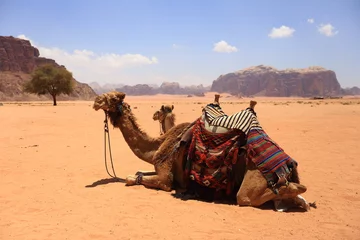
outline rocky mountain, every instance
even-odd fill
[[[206,91],[207,93],[210,89],[210,87],[205,87],[202,85],[195,86],[197,85],[181,87],[179,83],[175,82],[165,82],[160,85],[160,87],[157,87],[153,85],[143,84],[139,84],[132,86],[126,85],[122,87],[118,88],[116,88],[117,91],[121,91],[126,93],[128,95],[149,95],[162,94],[185,95],[190,95],[203,96]]]
[[[334,72],[321,67],[311,67],[303,69],[291,69],[279,70],[269,66],[260,65],[241,70],[239,71],[222,75],[212,83],[211,91],[232,93],[230,94],[245,96],[268,96],[279,97],[300,96],[304,97],[315,96],[334,96],[341,95],[342,91],[339,83]]]
[[[43,64],[53,64],[59,66],[54,60],[41,57],[38,49],[32,46],[29,41],[17,38],[0,36],[0,100],[46,100],[51,99],[51,97],[46,95],[41,97],[31,94],[22,93],[22,85],[31,78],[31,72],[37,67]],[[86,84],[77,81],[73,79],[75,87],[73,92],[70,96],[62,95],[57,98],[60,100],[92,100],[96,95],[93,89]]]
[[[358,87],[354,87],[350,88],[344,88],[342,89],[342,93],[345,95],[360,95],[360,88]]]

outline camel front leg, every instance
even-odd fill
[[[171,167],[170,167],[165,164],[163,164],[155,168],[155,175],[144,175],[140,173],[141,174],[135,175],[136,176],[131,175],[126,178],[126,186],[140,185],[144,185],[145,187],[164,190],[165,191],[172,191],[173,175],[171,171],[170,172]]]
[[[169,176],[163,176],[157,175],[145,176],[141,174],[140,174],[136,176],[131,175],[126,178],[126,186],[140,185],[144,185],[146,187],[156,189],[160,189],[166,191],[171,191],[172,189],[172,178]]]

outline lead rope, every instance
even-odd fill
[[[160,135],[163,135],[162,123],[159,121],[160,133]]]
[[[110,176],[113,178],[117,178],[114,168],[113,163],[111,150],[110,137],[108,125],[108,121],[107,114],[105,111],[104,129],[104,149],[105,163],[105,167],[108,174]],[[109,152],[110,158],[113,174],[113,175],[109,173],[108,167],[107,165],[106,146],[106,135],[108,135],[109,148]]]

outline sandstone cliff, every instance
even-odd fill
[[[41,57],[38,49],[32,46],[29,41],[17,38],[0,36],[0,100],[47,100],[52,98],[46,95],[40,97],[30,94],[26,94],[22,92],[22,85],[31,78],[31,72],[37,67],[43,64],[51,64],[58,65],[54,60]],[[57,98],[60,100],[92,100],[96,95],[92,88],[87,85],[88,84],[81,83],[73,79],[75,86],[74,91],[70,96],[62,95]]]
[[[268,96],[279,97],[300,96],[304,97],[321,95],[322,96],[336,96],[341,94],[341,88],[334,72],[321,67],[311,67],[304,69],[293,69],[279,70],[268,66],[261,65],[248,68],[232,73],[222,75],[212,83],[211,91],[222,92],[245,96]]]

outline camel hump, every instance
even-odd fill
[[[250,108],[253,109],[254,109],[254,108],[257,103],[256,101],[251,100],[250,103]]]

